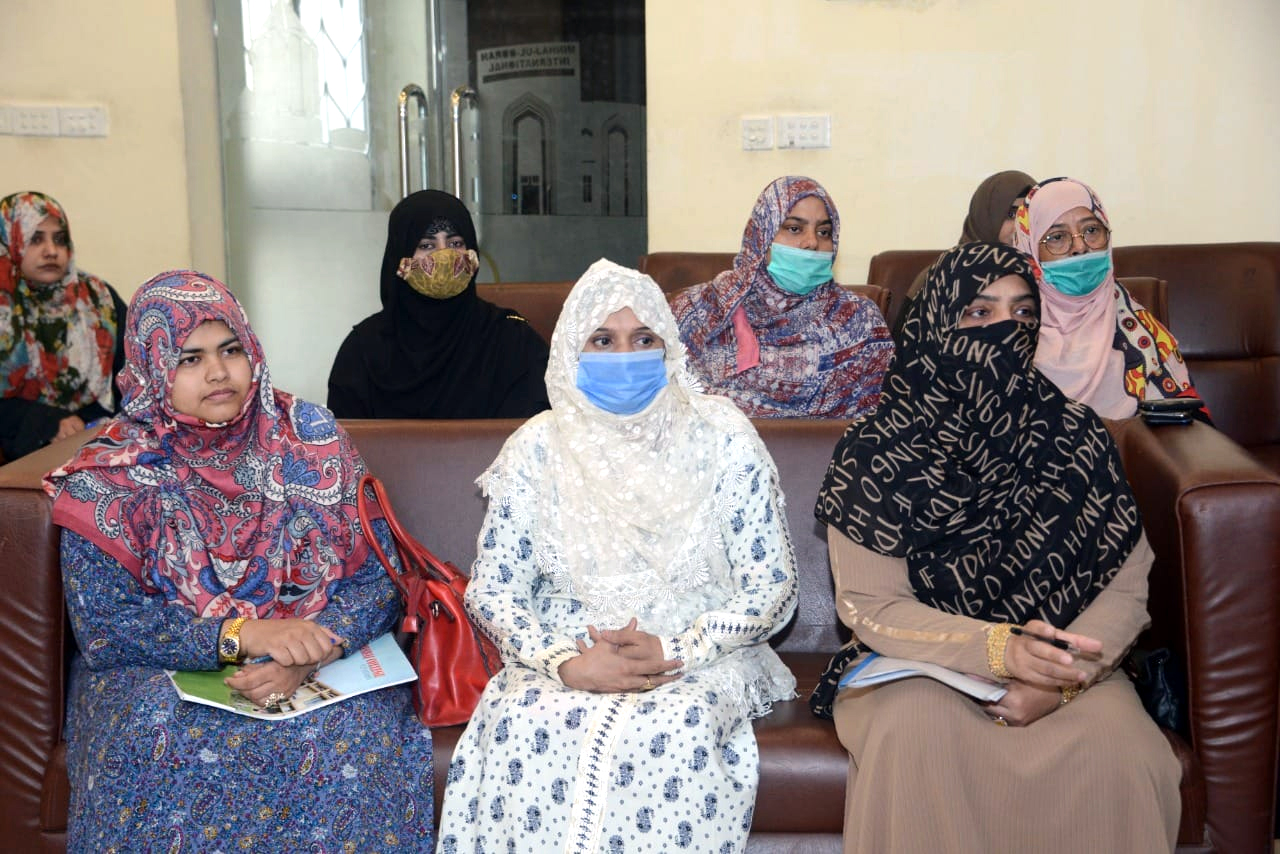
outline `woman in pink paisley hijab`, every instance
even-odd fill
[[[1136,415],[1139,401],[1175,397],[1198,397],[1174,336],[1115,279],[1112,257],[1112,236],[1107,215],[1095,193],[1084,183],[1068,178],[1053,178],[1031,188],[1016,217],[1014,245],[1031,259],[1042,299],[1041,328],[1034,365],[1070,397],[1091,406],[1101,416],[1115,419]],[[1198,417],[1208,419],[1202,408]]]
[[[743,234],[742,247],[731,268],[711,281],[685,289],[671,300],[692,369],[709,393],[727,396],[750,417],[813,417],[854,419],[876,408],[880,384],[894,351],[889,331],[877,305],[834,282],[831,268],[839,242],[839,216],[834,203],[819,183],[807,177],[788,176],[773,181],[759,196]]]
[[[281,850],[423,850],[431,846],[431,735],[416,722],[404,687],[371,692],[295,718],[266,722],[179,700],[164,670],[213,671],[232,665],[225,683],[259,707],[280,706],[317,667],[354,652],[395,625],[400,601],[370,547],[358,519],[355,505],[364,463],[329,411],[273,388],[260,344],[236,298],[219,282],[198,272],[176,271],[159,275],[139,288],[128,311],[122,413],[70,461],[45,477],[56,523],[62,527],[61,559],[68,610],[80,653],[73,660],[69,697],[67,766],[71,784],[70,850],[186,849],[181,834],[198,834],[189,846],[229,849],[251,839]],[[269,774],[256,773],[263,757],[271,757]]]

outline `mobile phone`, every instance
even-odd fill
[[[1197,397],[1177,397],[1173,398],[1160,398],[1140,401],[1138,405],[1139,412],[1143,414],[1165,414],[1184,413],[1189,415],[1203,407],[1203,401]]]

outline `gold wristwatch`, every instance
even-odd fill
[[[218,644],[219,661],[223,663],[237,663],[241,657],[240,631],[246,620],[242,615],[224,622]]]

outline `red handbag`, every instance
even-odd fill
[[[429,727],[449,726],[468,722],[490,677],[503,666],[496,647],[472,624],[465,611],[462,600],[469,579],[452,564],[441,560],[404,530],[394,514],[382,482],[367,474],[360,482],[358,509],[360,523],[372,550],[404,596],[405,610],[402,632],[416,634],[409,657],[418,675],[414,698],[415,708],[422,723]],[[389,527],[399,560],[398,565],[386,555],[369,522],[381,517]]]

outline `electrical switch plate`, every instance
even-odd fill
[[[743,151],[756,150],[768,150],[774,147],[773,121],[771,117],[743,117],[741,121],[742,141],[742,147]]]
[[[42,136],[58,136],[58,117],[57,108],[53,106],[21,105],[10,105],[11,133],[15,135]]]
[[[829,148],[831,144],[830,115],[788,115],[778,117],[778,148]]]
[[[107,109],[101,106],[63,106],[58,108],[59,134],[66,137],[107,137],[108,124]]]

